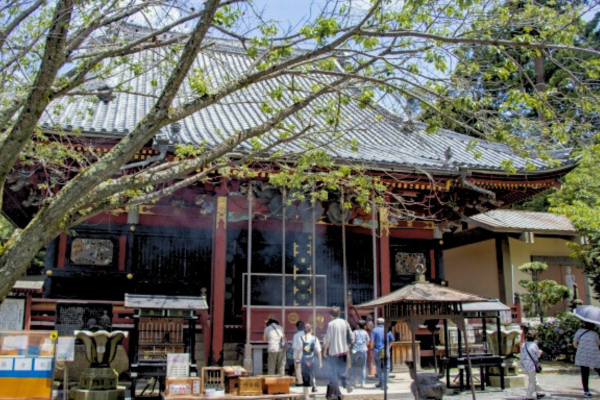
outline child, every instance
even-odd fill
[[[539,399],[545,397],[545,394],[541,392],[541,388],[537,380],[536,365],[538,364],[541,353],[537,345],[534,341],[536,335],[534,331],[528,331],[526,334],[526,343],[523,344],[521,351],[521,361],[522,371],[528,376],[529,380],[527,391],[526,399],[529,400]],[[535,392],[536,396],[533,396]]]

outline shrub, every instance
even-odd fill
[[[555,360],[563,357],[567,360],[572,361],[577,349],[573,345],[573,339],[577,330],[583,326],[582,321],[569,312],[557,313],[555,320],[540,325],[535,328],[537,335],[536,340],[541,351],[543,351],[542,359],[551,360]]]

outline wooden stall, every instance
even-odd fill
[[[174,353],[188,353],[190,357],[190,371],[194,374],[198,374],[195,357],[195,347],[196,321],[202,317],[205,318],[208,307],[205,297],[172,296],[154,295],[141,295],[125,294],[125,308],[135,309],[134,320],[134,327],[129,348],[129,352],[132,383],[131,388],[131,398],[136,399],[136,386],[139,379],[155,378],[159,383],[159,391],[165,391],[165,379],[167,371],[167,354]]]

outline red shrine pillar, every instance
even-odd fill
[[[391,287],[390,281],[391,277],[390,262],[389,223],[388,218],[388,210],[385,208],[380,208],[379,213],[379,227],[380,231],[379,250],[379,271],[380,277],[379,281],[380,285],[379,291],[379,295],[382,296],[390,293]]]
[[[211,302],[210,310],[211,320],[210,328],[211,332],[210,354],[209,365],[223,365],[224,333],[225,295],[226,262],[227,238],[227,204],[228,200],[227,196],[218,196],[216,203],[216,213],[214,227],[212,258],[212,279]]]

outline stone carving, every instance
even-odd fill
[[[572,295],[574,291],[575,278],[575,275],[573,274],[570,266],[566,266],[565,271],[565,284],[569,289],[571,292]]]
[[[442,399],[446,392],[446,384],[438,379],[438,375],[435,373],[415,373],[413,363],[412,361],[407,361],[406,364],[410,370],[410,375],[413,380],[411,384],[411,391],[415,399],[421,400],[433,398],[436,399]],[[417,394],[417,387],[418,389],[418,397]]]
[[[398,252],[395,256],[395,270],[397,274],[402,275],[413,275],[416,273],[415,268],[417,264],[426,265],[425,255],[422,253],[410,253]]]

